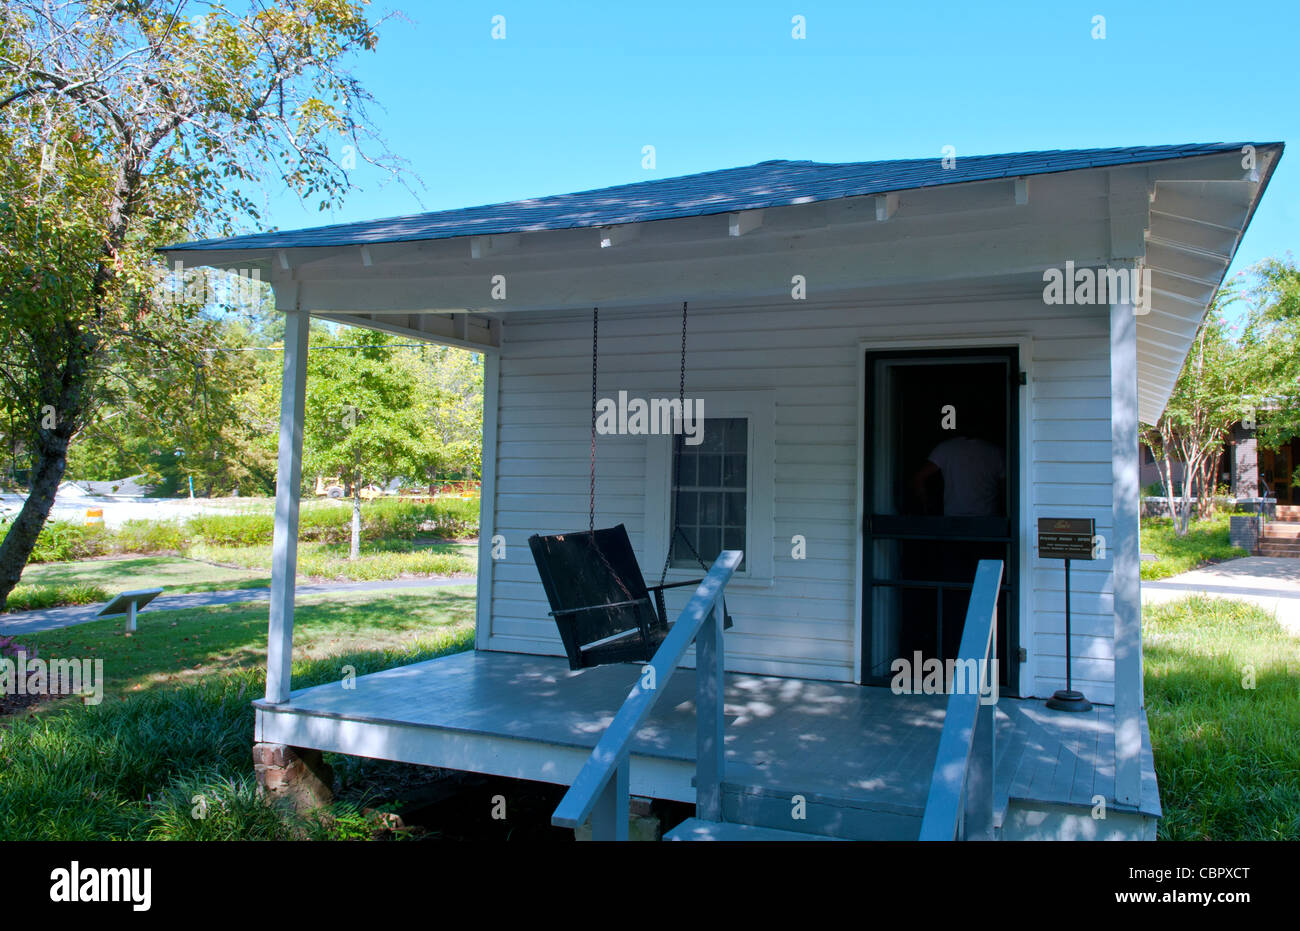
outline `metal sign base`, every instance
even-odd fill
[[[1066,656],[1066,675],[1067,681],[1065,689],[1055,691],[1051,699],[1046,701],[1046,707],[1054,710],[1070,712],[1084,712],[1092,710],[1092,705],[1081,692],[1073,689],[1072,676],[1072,655],[1071,642],[1072,638],[1071,621],[1070,572],[1071,560],[1067,556],[1064,560],[1065,580],[1065,634]]]
[[[1055,710],[1071,712],[1083,712],[1092,710],[1093,706],[1082,693],[1074,690],[1063,689],[1055,691],[1052,697],[1046,701],[1046,707]]]

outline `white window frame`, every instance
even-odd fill
[[[775,406],[773,391],[740,390],[688,391],[688,399],[703,400],[704,419],[746,417],[748,425],[745,570],[734,574],[727,588],[768,587],[774,584],[774,536]],[[672,510],[671,497],[673,437],[653,434],[647,437],[646,453],[645,544],[648,557],[656,561],[643,566],[649,584],[657,584],[671,533]],[[690,580],[701,576],[700,568],[670,568],[665,579],[669,582]]]

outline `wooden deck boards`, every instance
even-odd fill
[[[919,812],[925,804],[947,696],[894,695],[886,689],[810,680],[729,674],[726,683],[727,781],[777,791],[804,794],[901,812]],[[337,683],[295,691],[286,707],[259,702],[259,740],[287,718],[312,719],[295,733],[325,733],[330,721],[345,722],[353,735],[366,723],[449,735],[518,740],[566,751],[572,758],[593,747],[631,688],[640,667],[616,664],[572,673],[560,658],[493,652],[468,652],[359,677],[350,690]],[[995,784],[1000,809],[1009,798],[1091,806],[1095,793],[1113,801],[1113,717],[1109,706],[1078,715],[1047,710],[1039,700],[1002,699],[998,715],[998,763]],[[688,787],[695,752],[694,671],[680,668],[632,744],[633,769],[641,759],[674,770]],[[1142,812],[1159,814],[1153,769],[1144,781]],[[368,740],[360,754],[400,759],[403,751],[386,749],[383,741]],[[534,775],[549,782],[563,777],[562,767]],[[1144,732],[1144,773],[1151,766],[1149,741]],[[333,739],[325,749],[341,749],[344,745]]]

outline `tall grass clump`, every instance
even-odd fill
[[[109,596],[105,589],[95,585],[77,583],[77,584],[43,585],[18,585],[10,593],[6,600],[5,611],[23,611],[44,609],[63,606],[91,604],[106,601]]]
[[[1253,605],[1227,600],[1196,597],[1145,609],[1143,619],[1145,694],[1155,764],[1164,816],[1158,827],[1162,840],[1300,840],[1300,668],[1300,642],[1285,631],[1271,614]]]
[[[171,689],[136,693],[91,707],[68,699],[43,714],[6,719],[0,730],[0,840],[228,839],[347,838],[376,836],[377,830],[355,807],[340,803],[303,817],[257,797],[252,779],[253,699],[264,692],[264,669],[233,670]],[[339,681],[342,666],[353,665],[359,675],[460,651],[472,646],[472,630],[442,635],[399,648],[353,653],[294,663],[294,685],[302,686]]]

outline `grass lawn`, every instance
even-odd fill
[[[1146,701],[1164,816],[1158,826],[1161,840],[1300,840],[1300,659],[1300,639],[1288,635],[1268,613],[1244,603],[1197,597],[1144,609],[1145,679]]]
[[[357,839],[391,835],[378,814],[365,812],[364,804],[340,801],[321,812],[302,816],[257,798],[252,767],[253,712],[249,702],[264,691],[266,607],[220,607],[152,615],[127,639],[116,624],[97,622],[30,637],[45,658],[96,657],[105,659],[105,701],[86,706],[72,698],[49,702],[36,713],[0,718],[0,839],[100,840],[115,839]],[[363,593],[301,600],[295,613],[294,685],[303,686],[340,680],[342,665],[354,666],[358,675],[470,648],[473,634],[473,591],[459,587],[420,593]],[[368,773],[391,764],[361,759],[340,761],[347,778],[365,787]]]
[[[194,558],[154,555],[106,557],[72,561],[29,564],[24,571],[21,584],[11,594],[6,608],[13,611],[102,602],[119,591],[163,586],[170,594],[265,587],[270,585],[270,546],[235,547],[198,544],[189,549]],[[359,560],[349,561],[347,545],[305,542],[299,543],[299,579],[303,581],[373,581],[422,576],[471,576],[477,569],[477,544],[473,542],[440,542],[425,544],[402,541],[365,542]]]
[[[421,545],[405,541],[364,541],[358,560],[348,559],[348,544],[300,542],[298,546],[298,575],[300,579],[367,581],[395,579],[403,577],[473,575],[477,566],[477,542],[440,542]],[[242,568],[259,570],[269,579],[271,556],[270,546],[218,546],[199,544],[190,548],[189,553],[195,558]]]
[[[1142,553],[1158,556],[1156,561],[1143,561],[1140,568],[1141,578],[1145,580],[1162,579],[1215,562],[1249,555],[1245,550],[1231,546],[1229,542],[1229,518],[1227,514],[1221,514],[1209,520],[1191,522],[1187,534],[1181,538],[1175,535],[1172,520],[1168,518],[1142,518],[1140,548]]]
[[[22,581],[24,585],[43,586],[94,585],[111,592],[135,588],[165,587],[169,593],[214,591],[269,586],[269,573],[242,568],[232,568],[197,560],[170,556],[127,556],[51,563],[29,564],[23,572]]]
[[[121,699],[128,694],[195,681],[232,669],[261,666],[265,664],[268,608],[264,602],[142,614],[136,633],[126,637],[119,617],[21,637],[21,642],[38,650],[41,657],[103,658],[106,700]],[[456,586],[419,592],[386,593],[362,592],[300,597],[295,604],[294,659],[315,660],[355,652],[401,650],[414,641],[461,641],[474,625],[474,588]]]

